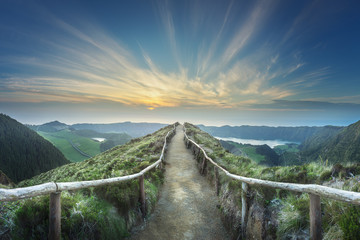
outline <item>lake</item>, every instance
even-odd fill
[[[106,140],[105,138],[91,138],[94,140],[100,142],[102,142]]]
[[[248,139],[234,138],[230,137],[226,138],[220,137],[214,137],[220,140],[227,141],[232,141],[238,143],[245,144],[258,145],[262,145],[267,144],[269,147],[274,148],[275,146],[288,144],[289,143],[293,143],[298,144],[300,143],[295,142],[279,140],[262,140]]]

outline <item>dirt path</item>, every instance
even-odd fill
[[[196,166],[196,162],[193,157],[190,150],[186,149],[183,139],[184,136],[181,124],[177,129],[177,132],[170,143],[166,160],[167,164],[166,167],[165,182],[162,189],[161,196],[157,205],[154,213],[144,228],[133,235],[132,240],[147,239],[151,240],[174,239],[195,239],[214,240],[229,239],[220,218],[220,210],[217,208],[218,200],[213,189],[204,177],[200,176]]]

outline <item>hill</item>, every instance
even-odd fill
[[[100,133],[93,130],[85,129],[77,130],[70,125],[56,121],[51,122],[40,125],[26,125],[31,129],[35,131],[40,135],[50,142],[63,153],[66,158],[72,162],[79,162],[94,156],[111,148],[125,143],[131,140],[131,136],[125,133]]]
[[[95,131],[101,133],[125,133],[133,137],[140,137],[154,132],[168,125],[167,124],[153,123],[140,123],[125,122],[121,123],[101,124],[77,124],[71,125],[71,127],[77,130],[86,129]]]
[[[6,115],[0,113],[0,162],[1,170],[11,179],[15,182],[18,182],[54,168],[69,163],[62,153],[49,142],[32,130]]]
[[[341,129],[332,127],[326,132],[320,132],[312,137],[302,145],[302,155],[308,160],[320,160],[327,161],[334,163],[360,162],[360,121],[357,122],[346,127]]]
[[[237,143],[230,141],[226,141],[220,140],[221,145],[231,153],[238,156],[241,156],[249,158],[253,160],[259,164],[261,164],[269,166],[275,166],[280,165],[279,156],[276,152],[267,145],[254,145]]]
[[[62,123],[58,121],[55,121],[47,123],[40,125],[26,125],[30,128],[35,131],[50,132],[55,132],[70,128],[69,127],[69,126],[64,123]]]
[[[221,137],[229,137],[249,139],[262,140],[282,140],[294,142],[302,142],[313,135],[325,127],[280,127],[258,126],[226,126],[218,127],[210,126],[198,125],[199,128],[204,131],[209,133],[214,136]]]
[[[139,181],[135,179],[130,181],[94,188],[81,190],[74,192],[63,192],[61,197],[62,219],[62,235],[64,239],[122,239],[128,235],[128,230],[138,222],[142,220],[138,202],[139,196]],[[94,157],[81,162],[68,164],[49,171],[19,183],[17,187],[24,187],[52,181],[58,181],[63,182],[101,179],[127,175],[139,172],[159,159],[167,132],[171,130],[174,126],[167,126],[152,134],[132,140],[126,144],[115,147]],[[12,234],[15,239],[46,239],[48,226],[47,220],[49,205],[49,196],[43,196],[36,199],[31,199],[19,202],[13,219],[16,224],[13,228]],[[161,169],[156,168],[145,174],[145,184],[147,207],[147,213],[151,212],[157,200],[158,188],[163,180],[163,173]]]

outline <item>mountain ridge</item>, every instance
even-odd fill
[[[54,168],[60,166],[69,162],[60,151],[49,142],[43,138],[34,131],[23,125],[5,114],[0,114],[0,163],[1,169],[13,182],[18,182]]]
[[[265,140],[282,140],[296,142],[302,142],[317,132],[326,127],[310,127],[306,126],[296,127],[281,127],[259,126],[251,126],[247,125],[237,126],[230,126],[226,125],[221,127],[208,126],[202,125],[197,125],[200,129],[209,133],[214,136],[219,137],[231,137],[248,139]],[[335,128],[344,128],[342,127],[334,127]]]

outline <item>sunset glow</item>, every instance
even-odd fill
[[[156,110],[157,116],[146,115],[149,121],[171,122],[175,119],[174,112],[179,112],[180,120],[201,122],[203,120],[216,125],[226,123],[234,125],[246,124],[255,125],[347,124],[358,120],[360,109],[360,71],[358,67],[360,60],[360,20],[355,6],[360,4],[355,1],[342,2],[321,0],[315,1],[193,1],[115,1],[105,4],[101,2],[74,1],[5,1],[0,11],[0,111],[27,123],[37,122],[36,115],[68,122],[142,120],[141,113],[148,114],[149,110]],[[103,119],[91,119],[97,111],[102,112]],[[83,113],[83,119],[77,116],[78,111]],[[195,116],[200,112],[202,117]]]

